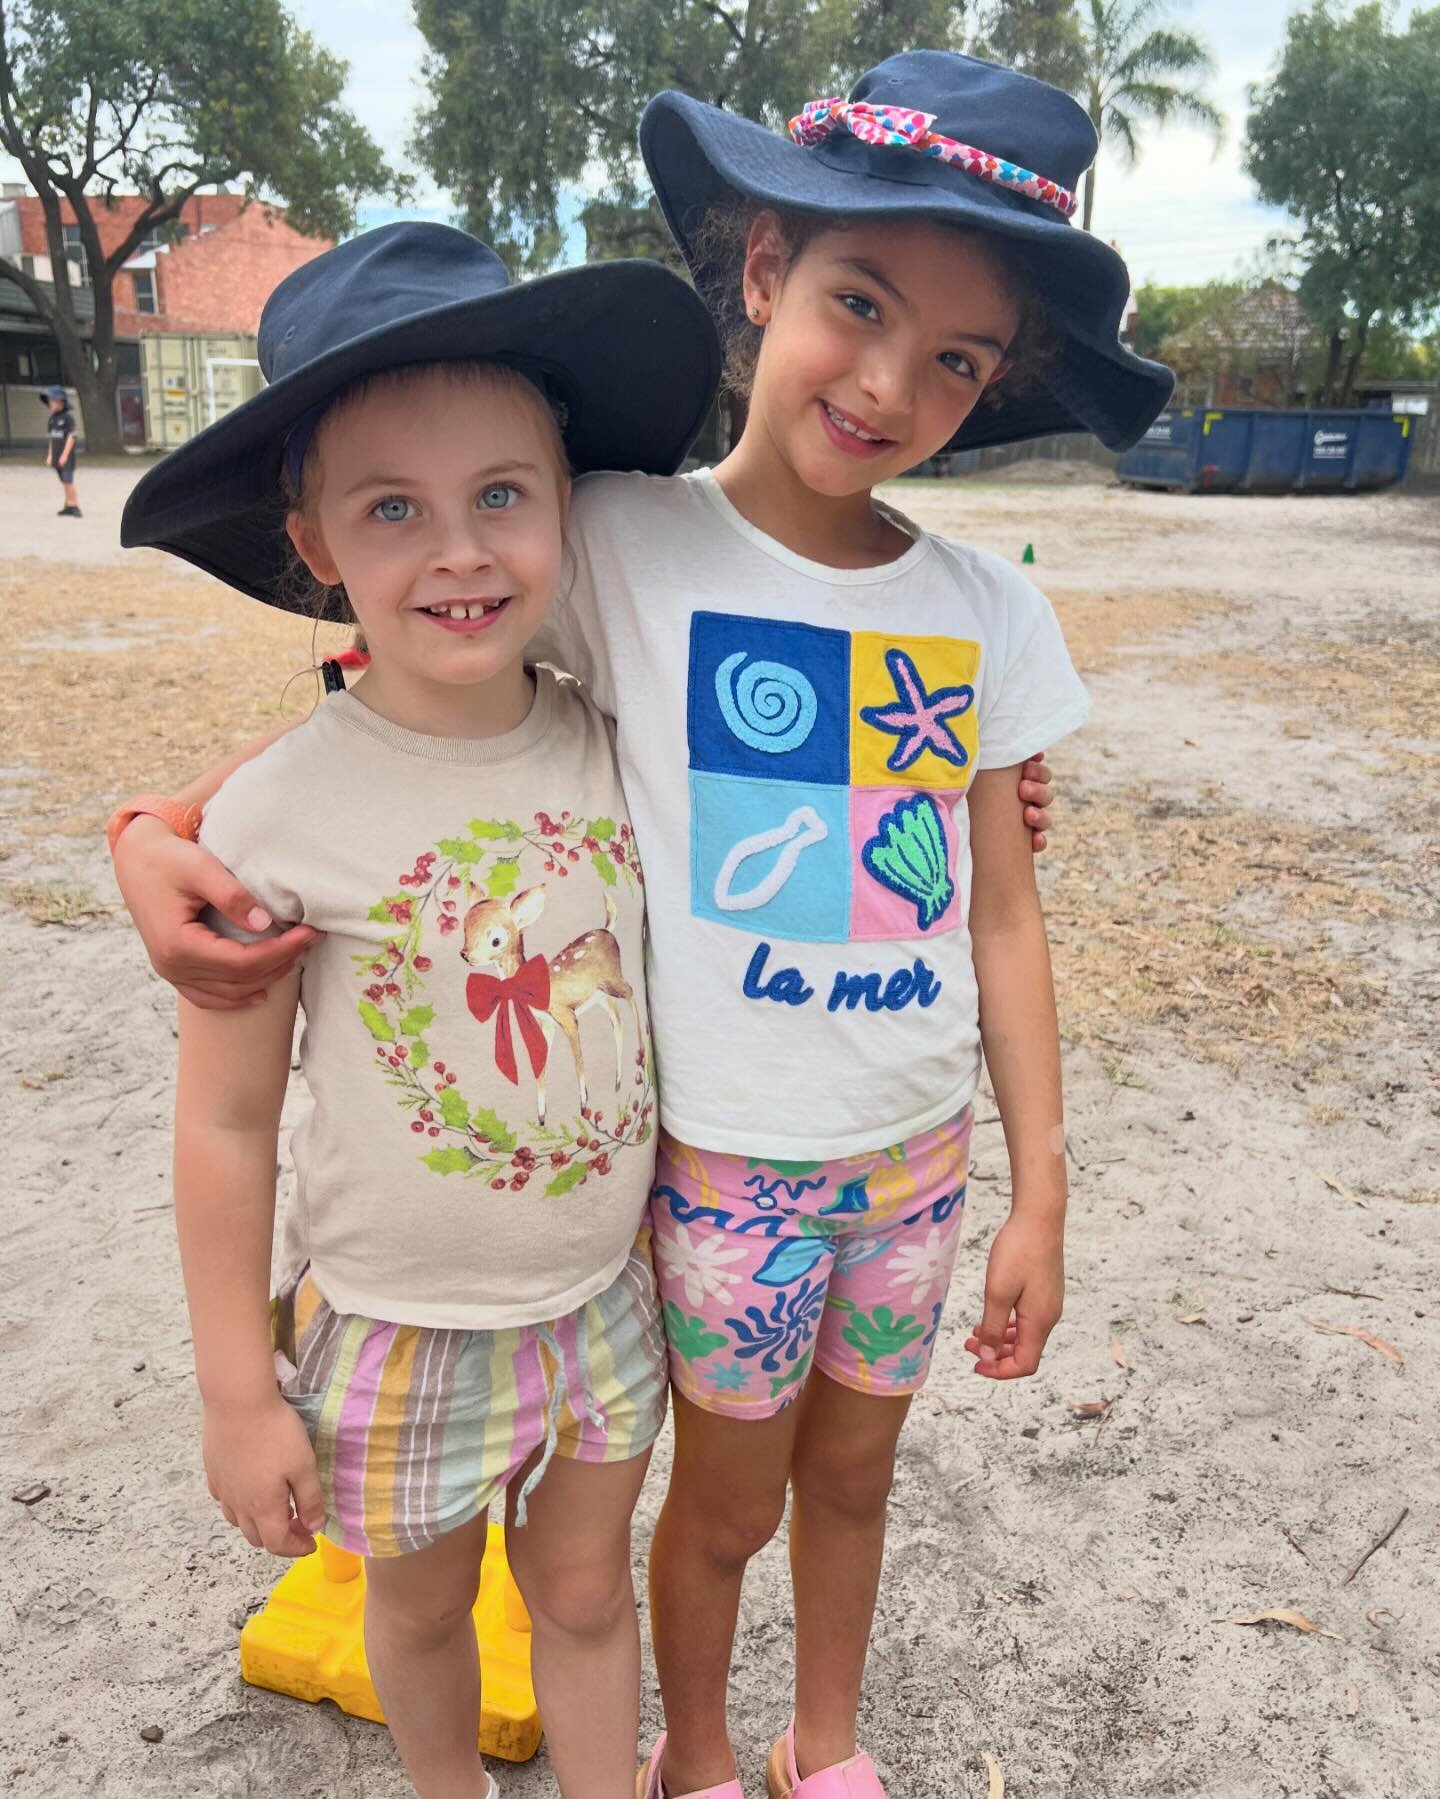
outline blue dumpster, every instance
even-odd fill
[[[1374,491],[1403,481],[1408,468],[1413,418],[1375,410],[1185,409],[1163,412],[1141,442],[1121,456],[1116,473],[1124,484],[1210,492]]]

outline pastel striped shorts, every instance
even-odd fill
[[[367,1557],[415,1552],[483,1513],[538,1449],[543,1453],[522,1490],[516,1522],[524,1523],[524,1501],[555,1456],[598,1463],[624,1461],[650,1450],[663,1424],[667,1391],[666,1350],[646,1231],[613,1284],[569,1316],[542,1323],[492,1331],[464,1331],[395,1324],[332,1310],[304,1268],[274,1302],[276,1363],[282,1394],[302,1418],[314,1445],[330,1538]]]

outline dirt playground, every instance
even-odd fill
[[[1060,822],[1042,871],[1065,1029],[1073,1189],[1068,1310],[1037,1379],[1000,1387],[972,1379],[962,1350],[1009,1180],[992,1101],[981,1102],[967,1232],[935,1375],[904,1438],[862,1736],[898,1799],[1436,1799],[1440,1794],[1440,1503],[1436,1400],[1440,1337],[1440,501],[1430,497],[1204,499],[1129,493],[1099,480],[903,486],[895,499],[923,523],[1019,558],[1027,542],[1096,702],[1092,723],[1058,750]],[[168,1201],[173,1008],[119,908],[98,832],[108,808],[134,787],[166,788],[312,695],[310,631],[160,557],[115,548],[127,470],[82,470],[83,521],[56,520],[53,476],[0,464],[0,658],[6,673],[0,767],[0,1084],[7,1123],[0,1258],[0,1791],[31,1799],[395,1799],[409,1792],[383,1729],[242,1685],[237,1635],[278,1571],[220,1520],[200,1476],[197,1402]],[[759,1799],[766,1748],[789,1714],[788,1590],[781,1542],[751,1572],[737,1649],[732,1718],[748,1794]],[[662,1443],[635,1531],[637,1585],[669,1461]],[[527,1768],[495,1767],[507,1799],[553,1792],[543,1754]],[[643,1728],[660,1717],[648,1666]]]

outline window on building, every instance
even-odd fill
[[[184,239],[190,235],[190,226],[177,220],[161,227],[153,228],[139,243],[132,254],[137,255],[156,252]]]
[[[78,224],[62,224],[62,234],[66,258],[75,265],[76,279],[81,286],[90,284],[90,275],[87,258]]]
[[[154,270],[135,270],[132,275],[135,297],[135,310],[139,313],[155,315],[158,311]]]

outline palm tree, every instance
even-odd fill
[[[1196,36],[1165,23],[1166,0],[1081,0],[1080,12],[1084,68],[1076,89],[1100,137],[1113,136],[1132,164],[1139,159],[1138,123],[1145,118],[1161,126],[1178,117],[1209,127],[1218,140],[1225,123],[1222,115],[1197,85],[1177,85],[1177,80],[1197,83],[1214,71],[1210,52]],[[1096,170],[1093,166],[1086,177],[1083,223],[1090,230],[1094,208]]]

